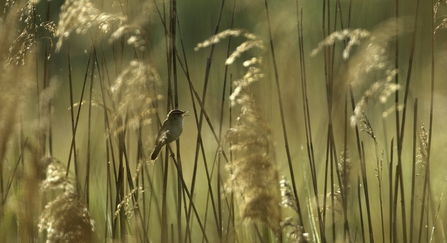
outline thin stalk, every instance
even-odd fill
[[[0,198],[2,202],[1,203],[2,206],[5,205],[9,193],[11,188],[15,178],[17,180],[20,180],[16,178],[17,171],[21,161],[22,163],[23,161],[23,156],[24,158],[23,152],[24,154],[24,148],[26,148],[28,140],[28,138],[26,138],[23,144],[24,145],[20,145],[20,153],[11,175],[6,186],[4,193],[2,198]],[[0,208],[0,219],[2,219],[4,211],[3,206],[1,210]]]
[[[195,215],[200,228],[202,232],[202,235],[205,241],[205,242],[209,242],[209,240],[207,234],[205,230],[205,226],[200,219],[200,217],[196,207],[194,203],[191,203],[191,206]],[[193,200],[191,193],[188,190],[182,174],[179,174],[181,183],[183,184],[184,191],[186,194],[186,195],[190,202],[194,201]],[[173,160],[175,166],[178,168],[178,162],[175,160]]]
[[[221,159],[222,157],[220,153],[217,156],[217,179],[216,183],[217,191],[217,211],[218,215],[216,224],[220,242],[223,242],[223,234],[224,232],[222,210],[223,212],[222,203],[222,195],[226,191],[222,189],[221,166]],[[219,141],[222,141],[222,135],[224,116],[226,95],[226,91],[228,75],[228,65],[225,65],[224,75],[222,87],[222,93],[219,124],[220,124],[218,133]],[[234,25],[235,14],[236,6],[236,0],[234,0],[233,3],[232,13],[230,25],[230,29],[232,29]],[[226,57],[228,58],[230,55],[231,47],[231,43],[232,37],[230,36],[228,40],[227,50]]]
[[[163,165],[161,169],[163,177],[162,188],[161,228],[160,236],[161,242],[168,242],[168,230],[169,230],[167,217],[168,217],[167,186],[168,185],[169,157],[168,155],[170,148],[169,144],[164,148],[166,156],[165,157],[161,157],[161,161],[163,161]],[[173,103],[172,86],[172,46],[171,27],[172,23],[168,26],[164,25],[165,34],[164,38],[166,51],[167,80],[167,88],[166,103],[167,101],[166,109],[166,113],[168,113],[170,108],[174,102]],[[163,1],[163,12],[164,14],[163,21],[166,21],[165,13],[166,15],[165,1]],[[169,13],[172,14],[171,9],[169,9]],[[172,4],[172,0],[168,2]]]
[[[43,63],[44,61],[43,83],[44,83],[43,87],[44,89],[49,87],[49,84],[50,70],[49,58],[51,50],[50,45],[50,43],[46,42],[45,45],[44,58]],[[44,136],[43,144],[42,156],[46,154],[46,151],[51,158],[53,154],[53,149],[52,128],[52,120],[50,115],[48,114],[49,115],[48,119],[48,123],[47,127],[48,131],[47,137],[48,141],[48,148],[45,149],[46,139]],[[47,1],[46,6],[46,21],[50,22],[51,10],[51,1]],[[52,104],[51,99],[48,104],[48,109],[51,110],[52,108]]]
[[[268,0],[264,0],[265,6],[267,22],[269,35],[269,41],[273,64],[274,70],[274,74],[276,87],[276,91],[278,98],[278,102],[280,113],[281,121],[281,125],[283,133],[284,144],[288,163],[288,168],[290,173],[295,200],[298,204],[299,200],[296,186],[295,177],[292,162],[289,145],[288,138],[288,134],[285,122],[285,117],[283,104],[283,100],[281,92],[281,88],[279,78],[279,74],[275,52],[272,33],[271,28],[271,24],[269,11],[268,4]]]
[[[374,242],[374,234],[372,222],[371,207],[369,196],[369,190],[367,177],[366,172],[366,163],[365,159],[360,160],[361,164],[361,168],[362,178],[364,189],[366,208],[368,220],[368,227],[370,238],[370,243]],[[365,155],[364,150],[364,146],[363,142],[361,142],[362,156],[364,158]]]
[[[363,216],[364,214],[362,204],[362,200],[361,194],[362,196],[361,189],[362,185],[360,177],[360,175],[358,175],[357,182],[357,193],[359,210],[360,222],[361,230],[362,242],[366,242],[366,238],[365,240],[366,235]]]
[[[204,165],[207,172],[208,183],[210,184],[209,173],[208,169],[207,169],[205,153],[203,145],[202,134],[203,120],[205,116],[209,124],[211,124],[206,116],[206,112],[205,105],[210,73],[214,55],[215,45],[211,45],[210,52],[206,62],[205,75],[203,85],[203,91],[199,103],[201,107],[198,119],[196,118],[197,131],[198,131],[196,143],[197,145],[195,151],[194,159],[195,163],[194,168],[196,169],[199,157],[199,150],[202,150],[202,155],[204,159]],[[221,22],[224,8],[225,0],[222,0],[220,5],[218,19],[215,27],[214,34],[215,36],[219,31]],[[191,184],[191,189],[194,193],[195,183],[195,176]],[[213,130],[215,138],[220,146],[220,140],[217,136]],[[193,86],[189,79],[190,88]]]
[[[407,233],[406,210],[404,186],[403,180],[402,163],[402,155],[405,124],[406,118],[406,114],[408,102],[407,102],[409,94],[409,89],[411,78],[412,71],[412,67],[414,55],[417,32],[417,21],[419,10],[419,0],[417,1],[416,10],[414,24],[412,42],[411,46],[408,66],[408,70],[406,78],[406,82],[404,96],[404,103],[402,115],[402,121],[400,129],[401,129],[399,138],[398,147],[398,168],[399,172],[398,175],[400,185],[401,199],[402,226],[403,232],[403,238],[404,242],[407,242]]]
[[[195,194],[194,193],[198,164],[199,154],[199,150],[201,151],[207,179],[209,192],[208,196],[212,197],[211,198],[213,210],[213,214],[215,218],[215,221],[218,221],[217,217],[216,205],[213,194],[212,190],[211,177],[209,171],[205,154],[205,150],[204,146],[202,142],[202,138],[201,134],[203,125],[203,118],[205,118],[220,148],[220,136],[217,135],[211,123],[206,111],[205,107],[205,103],[207,91],[208,82],[213,58],[215,45],[212,45],[211,48],[210,53],[207,59],[204,84],[202,95],[201,98],[196,92],[189,76],[189,71],[187,71],[187,65],[183,67],[185,73],[189,84],[192,101],[195,97],[200,106],[200,113],[198,116],[194,105],[194,112],[197,129],[198,132],[194,159],[193,176],[191,184],[191,194]],[[222,0],[216,25],[214,34],[218,34],[222,18],[225,0]],[[191,207],[194,205],[190,204],[188,209],[186,211],[186,217],[188,223],[189,221]],[[186,56],[183,47],[183,52],[185,64],[187,64],[186,60]],[[225,159],[228,161],[225,154],[223,153]],[[192,203],[192,200],[189,202]]]
[[[168,174],[169,164],[168,155],[164,160],[164,165],[162,169],[163,180],[162,185],[162,201],[161,228],[161,242],[167,242],[168,240],[168,233],[167,228],[168,230],[167,215],[167,207],[168,209],[167,200],[167,194]]]
[[[429,203],[426,204],[426,197],[429,197],[427,191],[430,191],[431,184],[430,181],[430,162],[432,142],[433,123],[434,107],[434,99],[435,77],[435,56],[434,58],[435,50],[435,29],[434,25],[436,21],[435,13],[433,8],[431,14],[432,19],[431,24],[431,68],[430,79],[431,83],[430,96],[430,106],[429,123],[428,136],[427,155],[427,159],[425,167],[424,183],[422,197],[422,201],[420,217],[419,228],[418,243],[422,242],[421,241],[423,227],[423,223],[424,213],[429,211],[426,205],[429,205]]]
[[[401,162],[400,156],[401,154],[401,146],[400,123],[399,100],[399,92],[395,92],[395,98],[394,102],[395,110],[395,126],[397,142],[397,148],[398,164],[396,169],[398,170]],[[390,229],[392,229],[392,242],[397,242],[396,213],[397,209],[396,204],[396,199],[393,195],[390,199],[393,198],[392,207],[392,223]],[[400,39],[396,38],[395,45],[395,69],[399,68],[399,40]],[[399,30],[398,20],[399,16],[399,0],[395,0],[395,7],[396,29],[396,37]],[[399,83],[399,73],[395,77],[395,84],[398,85]],[[395,181],[397,183],[398,179],[397,177]],[[393,192],[393,194],[397,194],[397,192]],[[393,180],[390,180],[391,185]],[[398,174],[396,170],[396,175]],[[394,186],[397,188],[397,185]]]
[[[393,187],[393,174],[394,162],[393,158],[394,150],[394,137],[391,141],[390,152],[389,174],[389,179],[388,177],[389,185],[389,232],[390,242],[395,242],[395,238],[394,222],[395,216],[394,211],[395,213],[394,207],[394,203],[393,196],[394,192]]]
[[[348,125],[348,107],[347,98],[345,95],[344,114],[344,131],[343,154],[343,166],[342,170],[343,170],[342,174],[344,178],[342,183],[340,176],[340,171],[338,171],[338,165],[336,168],[338,172],[339,178],[339,182],[342,199],[343,212],[344,230],[344,237],[343,237],[345,242],[351,242],[351,239],[349,225],[347,212],[348,210],[348,201],[347,203],[348,197],[348,187],[349,181],[348,183],[347,157]]]
[[[416,158],[416,154],[417,144],[416,145],[417,137],[417,113],[418,99],[415,99],[414,106],[414,110],[413,131],[413,144],[412,151],[413,149],[412,158],[413,162],[412,169],[412,182],[411,189],[410,210],[410,236],[409,234],[410,239],[410,243],[414,242],[413,241],[413,233],[412,228],[413,230],[414,216],[414,201],[416,182],[416,162],[417,162]]]
[[[182,34],[180,26],[180,23],[178,23],[179,28],[180,42],[182,47],[182,51],[184,63],[182,63],[182,59],[179,57],[177,57],[190,86],[192,82],[191,81],[189,71],[187,57],[186,59],[185,47],[183,41]],[[186,223],[185,230],[184,242],[188,242],[186,241],[192,242],[191,233],[192,232],[191,225],[191,212],[192,206],[185,203],[185,219]],[[190,88],[190,94],[192,102],[193,109],[192,109],[194,113],[195,121],[197,121],[197,112],[196,103],[194,100],[193,91],[192,93],[192,88]],[[194,182],[196,175],[197,177],[197,159],[194,163],[194,165],[192,175],[192,179]],[[194,187],[191,187],[191,191],[193,195],[194,193]],[[190,201],[190,204],[195,203],[192,201]]]
[[[183,53],[183,57],[184,63],[181,63],[181,60],[179,56],[177,56],[178,60],[179,60],[187,79],[190,86],[190,90],[191,98],[193,101],[195,120],[199,131],[197,144],[199,144],[202,155],[205,169],[208,186],[209,191],[207,196],[211,199],[211,202],[213,210],[213,214],[216,222],[218,222],[218,214],[220,210],[216,210],[216,201],[214,197],[213,189],[211,181],[212,176],[210,175],[214,172],[209,173],[208,164],[205,154],[205,149],[202,142],[201,135],[201,123],[196,121],[200,121],[197,115],[197,110],[195,107],[194,97],[196,97],[201,106],[202,112],[202,118],[205,117],[212,130],[214,134],[219,147],[221,146],[220,144],[221,136],[217,137],[217,136],[212,127],[203,105],[198,98],[197,94],[194,90],[189,74],[186,56],[182,38],[180,37]],[[193,168],[192,182],[191,185],[191,194],[194,194],[195,184],[198,166],[198,156],[195,156],[195,160]],[[191,212],[191,204],[185,210],[186,214],[187,228],[189,227],[189,224]],[[186,232],[185,238],[190,237],[190,232]],[[207,94],[204,91],[203,98]],[[219,222],[215,225],[219,227]],[[218,26],[219,26],[220,21],[219,19]],[[181,36],[181,31],[179,31],[180,35]],[[212,59],[212,53],[210,58]],[[190,203],[194,203],[191,200]],[[215,29],[218,31],[218,28]]]
[[[430,164],[432,142],[433,126],[434,104],[435,70],[435,48],[434,44],[435,38],[434,25],[435,21],[434,10],[435,9],[431,8],[432,19],[431,24],[431,72],[430,77],[431,75],[430,105],[429,123],[428,140],[427,158],[426,173],[426,181],[423,185],[428,184],[428,188],[431,188],[431,181],[430,177],[431,173],[431,162]],[[437,217],[436,215],[435,222],[433,228],[433,230],[435,225],[436,225]],[[442,202],[442,195],[440,200],[439,205],[440,206]],[[442,240],[445,241],[445,235],[443,234]],[[443,229],[443,226],[438,228]],[[430,5],[434,7],[434,4]],[[439,213],[439,208],[438,211]]]
[[[312,178],[316,178],[315,166],[313,162],[314,155],[311,151],[310,147],[312,147],[312,141],[311,124],[309,115],[307,90],[307,84],[306,69],[304,49],[303,24],[303,9],[298,10],[298,0],[296,2],[297,26],[298,38],[300,63],[302,96],[303,108],[303,116],[305,127],[307,150],[308,157],[312,173]],[[301,224],[303,224],[303,231],[305,232],[303,216],[301,210],[300,202],[298,200],[297,203],[298,214]],[[316,179],[313,179],[314,187],[316,187]],[[321,220],[320,214],[318,214],[320,218]],[[315,194],[318,195],[318,193]]]
[[[88,107],[88,115],[87,120],[88,118],[87,131],[87,145],[86,172],[84,186],[84,195],[87,205],[89,205],[89,200],[90,182],[91,152],[91,117],[92,113],[93,93],[93,86],[95,69],[95,65],[92,65],[92,67],[90,79],[89,98]]]
[[[374,136],[374,141],[376,160],[377,172],[377,176],[379,191],[379,196],[380,212],[381,228],[382,242],[385,242],[385,228],[384,215],[383,194],[383,152],[382,155],[382,159],[379,159],[379,150],[377,141],[375,135]]]
[[[326,234],[324,228],[325,230],[326,223],[327,217],[326,219],[327,205],[327,200],[328,190],[327,185],[328,183],[329,163],[330,157],[329,159],[330,153],[330,140],[329,136],[330,132],[330,126],[329,126],[327,134],[326,142],[325,163],[324,179],[323,198],[323,204],[321,209],[322,213],[322,220],[320,223],[320,229],[322,236]],[[325,240],[322,241],[325,242],[326,238],[321,238]]]
[[[72,73],[71,54],[70,41],[67,41],[68,63],[68,78],[69,82],[70,104],[71,125],[72,129],[72,139],[69,153],[67,166],[66,171],[66,177],[68,174],[71,162],[72,156],[73,154],[73,159],[76,166],[77,162],[76,133],[78,124],[80,116],[81,107],[82,107],[81,103],[83,100],[84,93],[87,81],[87,77],[89,68],[90,67],[90,63],[92,56],[90,55],[87,62],[86,70],[84,76],[83,84],[77,113],[75,119],[74,112],[74,107],[73,88]]]
[[[178,108],[179,97],[178,88],[178,82],[176,54],[176,39],[177,35],[176,31],[177,25],[177,0],[170,0],[170,22],[169,35],[169,50],[168,48],[169,61],[168,65],[172,68],[171,69],[173,77],[174,101],[174,108]],[[178,178],[177,185],[177,201],[176,206],[177,220],[177,232],[178,242],[180,243],[182,239],[182,219],[181,221],[182,213],[182,190],[183,192],[182,184]],[[180,154],[180,140],[177,140],[176,143],[177,154],[178,168],[178,174],[182,174],[183,172]]]
[[[362,183],[364,190],[365,201],[366,207],[369,234],[370,238],[370,242],[374,242],[374,237],[372,223],[371,213],[371,209],[369,195],[368,183],[366,171],[366,164],[363,143],[360,139],[358,126],[356,124],[355,128],[356,140],[357,144],[357,148],[360,160],[361,171],[362,177]],[[351,105],[353,112],[355,108],[355,106],[354,98],[351,87],[349,90],[351,99]]]
[[[332,237],[333,241],[336,241],[336,237],[337,237],[336,233],[337,229],[335,222],[335,192],[336,194],[335,185],[334,171],[338,169],[334,168],[334,163],[336,166],[336,160],[334,155],[336,150],[335,145],[333,138],[333,133],[332,128],[329,132],[330,139],[329,147],[330,145],[329,151],[329,155],[330,163],[329,161],[330,167],[330,180],[331,200],[331,215]]]

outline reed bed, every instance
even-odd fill
[[[444,195],[447,183],[443,152],[446,145],[444,124],[447,90],[442,84],[445,77],[446,2],[438,0],[427,2],[416,0],[379,2],[375,1],[224,0],[220,1],[126,1],[68,0],[64,1],[18,0],[3,3],[0,22],[0,91],[0,242],[286,242],[447,242],[444,220],[447,216]],[[158,130],[170,109],[189,110],[180,139],[166,146],[154,162],[150,156]]]

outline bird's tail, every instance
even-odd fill
[[[160,151],[162,147],[163,146],[156,145],[158,146],[155,146],[151,154],[151,160],[156,160]]]

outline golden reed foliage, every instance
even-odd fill
[[[379,24],[371,31],[360,29],[335,31],[318,44],[318,47],[311,52],[311,56],[315,56],[318,52],[322,51],[325,47],[333,45],[336,41],[340,41],[344,40],[348,41],[343,53],[343,59],[347,60],[338,78],[334,81],[333,90],[333,99],[334,105],[332,109],[333,112],[341,109],[342,102],[349,88],[357,88],[363,90],[363,96],[357,104],[351,119],[351,126],[355,126],[360,120],[363,112],[368,104],[376,98],[382,103],[386,102],[388,97],[396,92],[401,88],[400,85],[392,82],[399,71],[395,69],[390,55],[393,41],[400,36],[411,31],[411,23],[415,23],[409,18],[402,17],[400,18],[391,18]],[[358,45],[357,49],[352,55],[353,47]],[[380,80],[374,80],[371,85],[371,79],[377,79],[378,76]]]
[[[156,92],[156,87],[161,86],[161,80],[156,70],[148,64],[141,61],[134,60],[120,73],[111,89],[111,96],[114,103],[113,114],[116,125],[121,124],[123,125],[114,129],[114,132],[122,132],[127,127],[128,127],[134,130],[144,125],[151,124],[152,122],[152,115],[156,112],[155,108],[152,108],[157,101],[162,99],[162,96]],[[125,121],[124,125],[121,121]]]
[[[263,60],[262,56],[257,56],[243,62],[243,66],[248,69],[241,79],[234,82],[234,89],[230,97],[231,106],[241,105],[241,112],[237,120],[237,124],[228,130],[225,139],[230,145],[230,149],[235,156],[227,166],[230,176],[226,184],[227,190],[236,194],[239,204],[240,219],[245,222],[261,222],[269,226],[276,235],[280,234],[280,224],[281,218],[280,203],[281,199],[279,185],[279,173],[274,161],[274,153],[271,146],[271,128],[264,118],[249,85],[264,77],[261,67]],[[247,39],[235,49],[227,58],[225,64],[230,65],[245,52],[254,48],[265,50],[264,42],[255,35],[243,29],[227,29],[198,44],[195,49],[196,51],[214,44],[227,37],[243,37]]]
[[[245,221],[261,222],[267,224],[277,235],[280,230],[279,224],[281,219],[280,206],[279,174],[274,162],[273,152],[271,148],[271,130],[264,118],[263,118],[254,98],[247,86],[239,91],[239,95],[243,101],[240,115],[236,125],[227,132],[226,139],[231,145],[231,150],[235,155],[235,159],[226,166],[230,172],[230,176],[227,183],[227,189],[235,193],[238,196],[240,216]]]
[[[2,187],[0,197],[4,200],[0,206],[0,227],[7,227],[9,223],[3,223],[12,215],[17,218],[17,233],[23,240],[35,238],[35,220],[38,214],[37,210],[40,196],[37,182],[41,176],[41,165],[34,158],[39,155],[31,154],[21,167],[15,164],[16,170],[12,171],[9,167],[13,161],[18,160],[18,157],[8,158],[16,148],[12,144],[20,144],[21,148],[25,147],[25,143],[18,136],[22,123],[20,117],[23,117],[26,103],[31,96],[31,88],[34,83],[33,68],[35,64],[34,55],[25,55],[36,50],[33,46],[36,38],[32,36],[31,25],[26,25],[20,32],[20,18],[28,19],[25,15],[32,6],[24,1],[18,1],[13,4],[5,6],[4,15],[0,24],[0,105],[0,174],[1,181],[9,177],[11,181],[19,179],[17,184]],[[13,188],[17,188],[17,194],[13,194]],[[0,235],[0,242],[4,239]]]
[[[66,176],[66,171],[64,165],[59,161],[53,158],[44,158],[42,164],[47,165],[45,178],[41,185],[42,192],[50,191],[51,192],[56,192],[56,198],[46,204],[45,208],[40,216],[38,225],[40,234],[46,232],[47,242],[87,243],[93,241],[94,221],[90,218],[90,214],[86,205],[77,193],[74,179]]]
[[[8,194],[16,193],[8,198],[1,207],[0,222],[5,222],[6,216],[14,215],[17,219],[17,239],[25,241],[34,241],[38,238],[36,233],[46,234],[46,242],[92,242],[93,223],[90,219],[89,212],[77,192],[73,180],[66,176],[65,167],[57,160],[49,158],[41,159],[47,152],[46,146],[51,113],[51,101],[57,91],[57,86],[54,82],[44,84],[42,89],[36,78],[36,64],[39,51],[36,47],[40,38],[35,34],[43,30],[51,37],[56,31],[54,23],[38,21],[35,10],[37,1],[18,1],[5,8],[3,21],[0,22],[0,53],[3,57],[0,61],[0,90],[1,94],[0,99],[0,133],[2,137],[0,144],[0,169],[2,179],[9,177],[16,182],[13,187],[8,186],[7,191],[0,196],[5,199]],[[18,160],[14,171],[4,170],[6,162],[11,163],[11,154],[13,160]],[[20,148],[20,155],[16,159],[13,154],[15,148],[10,144],[17,144]],[[59,195],[42,209],[45,198]],[[51,38],[44,38],[48,45],[51,49],[53,45]],[[22,121],[23,117],[28,118],[32,117],[31,122]],[[36,227],[36,222],[39,217],[38,231]],[[44,58],[50,58],[50,51]],[[60,192],[55,194],[55,189]],[[47,194],[48,189],[52,192]],[[36,87],[38,96],[35,92]]]

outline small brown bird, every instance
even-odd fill
[[[151,156],[151,160],[156,160],[160,151],[163,146],[176,140],[177,140],[182,133],[183,129],[183,119],[185,115],[188,111],[184,111],[175,109],[169,112],[166,119],[163,123],[157,135],[155,142],[155,146],[152,152]]]

